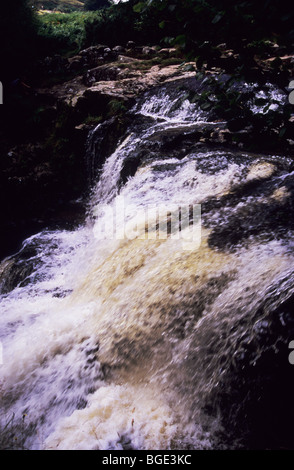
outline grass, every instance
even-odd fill
[[[38,31],[39,37],[49,41],[62,53],[74,53],[79,51],[87,44],[87,35],[86,28],[87,23],[99,19],[100,12],[76,12],[70,13],[45,13],[39,16],[38,27]]]
[[[36,10],[42,12],[43,10],[52,11],[56,11],[65,13],[69,13],[75,11],[82,11],[84,8],[84,0],[32,0],[31,2]]]

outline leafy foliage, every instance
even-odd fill
[[[38,33],[40,38],[44,41],[45,49],[51,54],[55,52],[75,52],[80,50],[86,43],[86,23],[93,18],[93,13],[87,12],[81,13],[76,12],[68,14],[60,14],[62,13],[54,14],[45,14],[40,17]]]
[[[41,11],[44,10],[55,11],[59,12],[68,13],[79,10],[83,10],[84,6],[84,0],[30,0],[30,3],[34,9]]]
[[[89,12],[77,12],[69,16],[42,15],[40,19],[39,33],[54,53],[59,47],[63,53],[67,48],[69,53],[77,50],[82,47],[103,43],[113,46],[119,44],[124,45],[131,40],[138,44],[151,45],[157,44],[169,47],[175,46],[183,50],[191,60],[197,59],[201,67],[201,62],[219,58],[221,54],[217,48],[220,43],[224,43],[226,47],[238,51],[240,64],[245,68],[250,65],[250,61],[255,53],[266,53],[270,43],[276,42],[289,48],[294,38],[293,24],[294,14],[287,4],[280,5],[277,0],[271,1],[264,0],[256,4],[252,0],[235,2],[227,0],[131,0],[114,4],[109,0],[85,0],[85,7]]]
[[[175,38],[180,34],[185,34],[187,43],[195,44],[195,41],[205,39],[213,42],[226,41],[231,44],[238,43],[245,38],[246,40],[262,38],[274,35],[284,36],[289,41],[293,40],[293,24],[294,14],[289,4],[280,2],[276,0],[270,1],[264,0],[257,3],[252,0],[244,1],[220,0],[141,0],[133,6],[134,11],[145,17],[152,15],[158,18],[160,27],[166,31],[167,35]]]
[[[192,96],[192,101],[197,102],[200,108],[211,113],[211,118],[215,120],[226,120],[228,129],[234,134],[234,139],[238,144],[238,139],[244,143],[245,137],[246,148],[250,150],[270,151],[281,146],[283,139],[290,138],[293,132],[293,124],[289,120],[292,110],[290,104],[282,104],[273,98],[262,98],[258,96],[258,92],[263,92],[263,86],[247,87],[241,78],[237,79],[233,76],[206,77],[204,73],[198,72],[196,77],[205,83],[204,89],[200,92]],[[255,107],[260,107],[260,112],[256,112]],[[244,129],[248,131],[243,135]],[[278,109],[274,109],[276,104]]]

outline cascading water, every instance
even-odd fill
[[[87,223],[70,232],[43,232],[26,240],[20,253],[3,261],[0,267],[2,360],[1,371],[1,444],[3,448],[19,447],[33,449],[201,449],[253,447],[256,436],[262,436],[256,444],[267,447],[284,445],[274,434],[279,434],[277,415],[283,424],[285,410],[282,405],[275,411],[276,399],[289,398],[293,390],[292,370],[288,360],[288,343],[294,331],[291,313],[294,295],[292,225],[289,215],[293,202],[294,175],[291,162],[287,157],[263,156],[202,147],[194,137],[200,126],[222,126],[212,121],[179,93],[176,97],[163,88],[146,93],[134,107],[132,125],[117,149],[104,163],[98,181],[93,188]],[[182,237],[189,226],[177,237],[160,235],[160,226],[151,211],[162,206],[170,214],[177,208],[201,205],[201,239],[185,247]],[[269,391],[278,376],[288,389],[282,393],[278,389]],[[146,209],[151,212],[151,236],[146,236]]]

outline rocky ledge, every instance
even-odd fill
[[[108,122],[107,135],[104,140],[102,150],[105,158],[115,147],[127,124],[125,114],[138,94],[153,86],[172,80],[193,75],[195,71],[183,64],[177,50],[142,47],[137,47],[132,43],[128,43],[127,47],[117,47],[112,49],[100,45],[91,47],[68,59],[60,56],[48,57],[40,62],[33,84],[29,82],[19,86],[12,91],[3,114],[0,132],[0,201],[2,209],[2,218],[0,228],[0,259],[17,251],[20,247],[23,239],[43,229],[50,228],[70,228],[84,219],[83,198],[87,197],[89,182],[85,149],[89,131],[99,123]]]
[[[186,63],[179,56],[176,49],[162,49],[158,51],[150,48],[140,48],[141,53],[136,53],[132,50],[126,50],[124,54],[115,54],[114,50],[107,49],[112,55],[102,57],[97,54],[105,46],[96,46],[83,51],[66,63],[67,70],[71,70],[72,64],[75,64],[75,77],[65,82],[48,87],[38,88],[37,93],[41,96],[48,97],[57,101],[61,101],[74,108],[82,107],[85,101],[97,100],[97,97],[101,97],[101,102],[114,99],[126,102],[133,99],[139,94],[154,86],[161,84],[167,81],[188,77],[195,76],[195,63]],[[84,66],[90,63],[93,67],[89,68]],[[91,59],[85,60],[89,54]],[[93,54],[96,49],[97,55]],[[50,69],[50,74],[54,73]],[[84,57],[84,61],[80,60]]]
[[[87,168],[86,145],[89,132],[102,122],[106,129],[101,144],[101,162],[113,151],[128,126],[130,117],[128,111],[138,96],[149,89],[169,83],[179,87],[184,81],[205,84],[200,88],[190,89],[194,102],[199,101],[199,106],[210,110],[213,121],[223,123],[210,129],[206,126],[195,134],[199,145],[219,145],[245,147],[260,135],[260,143],[272,141],[253,129],[265,126],[272,134],[284,153],[286,141],[291,153],[291,139],[285,140],[293,127],[293,117],[270,112],[253,126],[248,125],[249,114],[237,118],[241,108],[238,94],[244,95],[243,91],[233,89],[228,93],[230,73],[226,71],[226,64],[238,59],[230,51],[222,50],[222,61],[204,66],[187,61],[177,48],[139,47],[130,42],[125,47],[119,46],[112,48],[103,45],[93,46],[70,58],[55,56],[44,59],[38,66],[37,78],[31,87],[19,88],[12,93],[9,117],[3,120],[4,126],[9,122],[11,139],[0,133],[1,154],[0,169],[0,202],[3,209],[0,231],[1,240],[0,259],[16,251],[24,238],[45,228],[69,228],[82,221],[84,216],[83,197],[87,197],[89,188],[89,173]],[[270,57],[253,65],[266,76],[271,70],[272,62],[285,73],[293,66],[293,57],[288,56],[278,62]],[[214,77],[226,77],[222,90]],[[227,108],[231,108],[231,117],[222,114]],[[196,80],[196,73],[203,75]],[[216,103],[213,96],[221,99]],[[285,118],[288,127],[284,129]],[[277,152],[277,146],[271,150]]]

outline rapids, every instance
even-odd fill
[[[258,155],[201,145],[194,137],[201,126],[218,127],[225,123],[215,123],[179,90],[166,86],[148,92],[134,104],[132,124],[115,151],[96,172],[101,124],[89,134],[87,159],[93,181],[86,223],[71,231],[45,231],[26,239],[20,252],[0,263],[1,414],[1,447],[6,448],[47,449],[201,449],[290,446],[286,436],[293,413],[287,409],[293,389],[293,370],[288,360],[288,343],[294,336],[294,323],[291,315],[294,290],[294,252],[292,219],[294,178],[293,163],[287,156]],[[177,225],[179,210],[186,213],[186,224]]]

